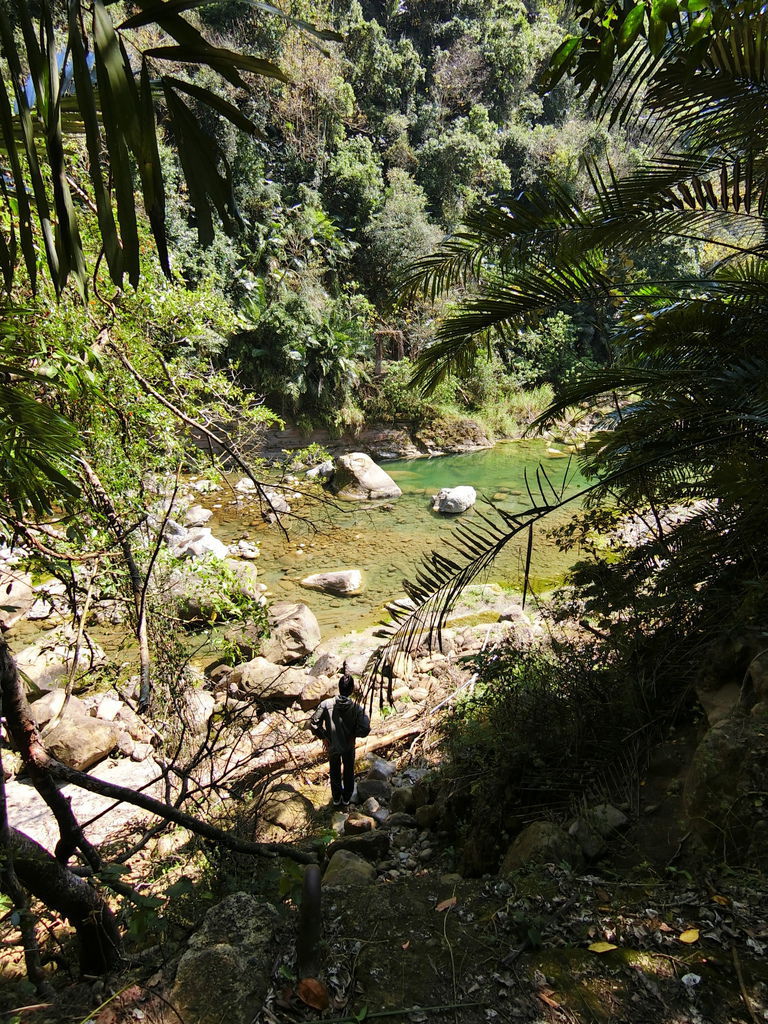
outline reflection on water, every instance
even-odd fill
[[[537,466],[542,463],[556,487],[568,472],[568,494],[578,490],[584,482],[569,459],[548,456],[546,444],[540,441],[505,442],[488,451],[439,458],[388,462],[382,465],[404,491],[402,497],[392,502],[319,504],[305,501],[294,506],[308,518],[304,521],[286,520],[287,539],[275,525],[266,526],[253,503],[221,508],[210,524],[214,533],[228,544],[245,537],[257,541],[263,554],[257,563],[261,579],[277,599],[301,600],[309,604],[319,619],[324,637],[365,628],[381,618],[384,603],[402,594],[402,578],[412,578],[423,554],[448,542],[458,519],[432,513],[430,497],[443,487],[469,484],[478,491],[478,507],[484,508],[483,498],[508,511],[521,511],[530,505],[524,476],[535,483]],[[545,536],[545,531],[571,515],[568,508],[536,530],[532,583],[537,590],[547,589],[560,580],[573,558],[556,550]],[[307,574],[348,568],[361,569],[365,583],[364,592],[355,598],[338,598],[301,588],[298,581]],[[526,537],[511,542],[488,573],[487,580],[516,588],[521,587]]]

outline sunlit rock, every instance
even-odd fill
[[[352,596],[360,593],[363,588],[362,573],[356,569],[311,574],[300,581],[304,587],[342,596]]]
[[[341,456],[337,460],[333,480],[333,490],[339,497],[350,500],[382,499],[400,497],[402,491],[392,478],[367,455],[363,453],[353,453]]]
[[[449,514],[459,514],[464,512],[475,504],[477,496],[474,488],[470,486],[458,486],[453,488],[443,488],[433,498],[433,511]]]

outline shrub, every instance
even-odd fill
[[[485,850],[482,870],[494,870],[511,836],[530,820],[548,813],[566,813],[573,799],[587,792],[601,793],[607,776],[620,776],[629,751],[627,740],[642,721],[642,705],[630,684],[619,687],[611,662],[598,660],[594,644],[572,642],[556,651],[545,642],[529,648],[511,641],[477,658],[477,670],[481,681],[472,695],[459,702],[442,723],[445,770],[451,786],[453,809],[467,833],[473,836],[473,849]]]

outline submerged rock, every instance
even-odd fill
[[[264,496],[265,502],[263,511],[266,517],[269,521],[274,521],[279,514],[288,514],[291,510],[289,503],[283,495],[275,490],[269,489],[264,491]]]
[[[339,497],[349,500],[363,500],[392,498],[401,496],[402,491],[392,478],[367,455],[359,452],[340,456],[337,462],[333,480],[333,490]]]
[[[345,596],[352,596],[360,593],[363,588],[362,573],[355,569],[313,574],[302,579],[300,584],[309,589],[314,589],[329,593]]]

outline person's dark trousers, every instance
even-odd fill
[[[334,803],[349,803],[353,792],[355,783],[354,776],[355,753],[354,748],[341,754],[333,754],[329,755],[331,793]]]

